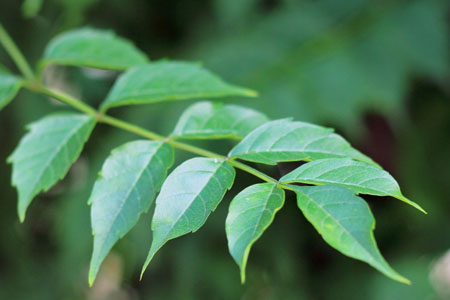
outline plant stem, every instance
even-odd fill
[[[98,122],[107,124],[112,126],[135,134],[149,139],[163,141],[178,149],[209,158],[224,159],[228,161],[228,163],[235,167],[253,175],[269,183],[277,183],[277,180],[249,166],[235,160],[231,160],[227,157],[195,146],[170,139],[138,126],[110,116],[96,111],[94,108],[73,97],[61,92],[50,89],[38,83],[32,82],[25,82],[24,87],[33,91],[39,93],[49,96],[62,102],[86,114],[96,118]]]
[[[178,149],[202,156],[216,159],[227,160],[229,164],[235,167],[253,175],[269,183],[279,183],[275,179],[249,166],[219,154],[188,144],[173,140],[169,137],[165,137],[135,125],[107,115],[101,111],[100,112],[89,105],[71,96],[61,92],[50,89],[37,81],[28,63],[20,51],[1,24],[0,25],[0,42],[4,47],[19,69],[27,80],[23,84],[24,87],[32,91],[43,94],[58,100],[90,116],[95,117],[98,122],[107,124],[152,140],[156,140],[163,141]]]
[[[20,71],[24,76],[28,80],[34,80],[33,72],[29,65],[16,45],[7,32],[0,23],[0,42],[13,60],[17,66]]]
[[[97,117],[97,111],[92,107],[78,100],[73,97],[62,92],[56,91],[48,88],[38,83],[30,82],[25,82],[24,87],[29,89],[35,92],[43,94],[49,96],[62,102],[88,115],[95,117]]]

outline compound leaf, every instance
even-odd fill
[[[95,125],[95,118],[80,114],[69,113],[71,114],[60,114],[48,116],[28,126],[29,132],[23,137],[18,146],[7,161],[13,164],[12,181],[13,186],[17,187],[19,196],[18,205],[19,218],[23,222],[27,208],[34,197],[42,191],[47,191],[57,182],[65,176],[73,162],[77,159],[81,152],[83,147]]]
[[[66,32],[59,35],[49,42],[41,62],[42,66],[50,63],[64,65],[92,67],[95,68],[117,70],[124,70],[131,67],[147,63],[148,61],[147,57],[129,41],[115,35],[112,31],[87,28],[83,28]]]
[[[161,186],[166,176],[168,168],[173,164],[174,155],[172,147],[165,143],[157,141],[144,141],[140,140],[125,144],[113,150],[105,162],[95,184],[89,200],[92,204],[91,213],[91,219],[94,238],[94,245],[89,274],[89,282],[91,286],[102,262],[115,243],[127,233],[137,222],[141,214],[148,210]]]
[[[403,283],[409,284],[409,280],[405,278],[392,269],[382,256],[377,247],[373,233],[375,226],[375,221],[366,202],[361,198],[355,195],[353,191],[339,186],[316,186],[312,187],[302,186],[289,186],[294,190],[297,195],[297,202],[300,209],[308,220],[322,236],[325,241],[331,246],[345,255],[365,262],[378,270],[390,278]]]
[[[11,101],[16,95],[21,87],[22,83],[22,80],[18,77],[8,73],[7,71],[0,66],[0,110],[4,107],[11,102]]]
[[[402,194],[399,186],[395,179],[387,172],[381,169],[365,163],[346,158],[331,158],[329,159],[323,159],[307,163],[287,174],[280,179],[280,183],[287,183],[296,182],[309,184],[324,185],[330,184],[343,186],[354,191],[359,194],[365,194],[381,196],[391,196],[407,203],[424,212],[422,208],[417,204],[408,199]]]
[[[363,161],[373,165],[379,166],[369,158],[355,149],[343,138],[339,135],[334,133],[332,129],[322,127],[302,122],[295,122],[288,119],[282,119],[269,122],[255,129],[249,134],[237,145],[233,148],[229,154],[230,157],[237,157],[249,161],[273,165],[279,162],[294,161],[304,160],[308,161],[326,158],[339,157],[347,157]]]
[[[117,106],[152,103],[161,101],[193,99],[218,97],[233,96],[256,96],[255,92],[228,84],[223,81],[218,77],[208,71],[197,64],[185,62],[165,61],[159,61],[130,69],[119,77],[106,99],[102,105],[104,109]]]
[[[257,241],[272,222],[276,213],[284,205],[284,191],[275,184],[268,183],[256,184],[246,188],[235,197],[230,204],[229,211],[226,221],[226,231],[228,242],[228,246],[230,253],[241,269],[241,282],[245,283],[245,270],[251,246]]]
[[[203,225],[211,212],[214,211],[222,199],[226,191],[231,188],[235,175],[235,170],[227,163],[223,160],[208,158],[193,158],[185,162],[176,168],[168,177],[162,186],[161,191],[156,200],[156,206],[152,222],[153,240],[150,250],[142,271],[142,274],[157,251],[169,240],[197,230]]]
[[[257,127],[269,121],[265,115],[249,108],[243,107],[238,105],[209,102],[201,102],[192,105],[186,109],[180,118],[171,136],[195,139],[211,139],[226,138],[241,139]]]

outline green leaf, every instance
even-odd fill
[[[153,141],[139,141],[131,142],[114,149],[104,164],[98,179],[95,184],[89,202],[92,203],[91,218],[94,240],[94,245],[89,274],[89,283],[92,284],[102,262],[117,240],[123,237],[137,222],[141,214],[148,210],[161,186],[166,176],[168,168],[173,164],[174,155],[172,147],[165,143]]]
[[[13,186],[17,187],[19,196],[18,207],[19,218],[23,223],[25,216],[26,210],[34,197],[42,191],[47,191],[57,182],[65,176],[73,162],[77,159],[81,152],[83,147],[95,125],[95,119],[85,115],[69,113],[71,114],[59,114],[46,117],[28,126],[29,131],[22,139],[12,155],[8,158],[8,162],[13,163],[12,182]]]
[[[269,121],[269,119],[263,114],[254,110],[237,105],[208,102],[201,102],[192,105],[186,109],[180,118],[171,136],[196,139],[213,139],[226,138],[241,139],[257,127]]]
[[[301,186],[289,186],[297,195],[297,202],[299,207],[307,219],[322,236],[325,241],[331,246],[345,255],[365,262],[378,270],[390,278],[403,283],[410,284],[409,280],[405,278],[392,269],[382,256],[377,247],[373,233],[375,226],[375,221],[366,202],[352,191],[340,186],[317,186],[313,187]]]
[[[51,40],[46,49],[41,64],[45,65],[50,63],[63,65],[82,66],[105,69],[118,70],[124,70],[131,67],[147,63],[148,61],[147,57],[129,41],[117,36],[111,31],[88,28],[83,28],[63,33]]]
[[[21,87],[22,83],[22,80],[18,77],[8,73],[4,68],[0,66],[0,110],[12,101],[12,100],[16,95]]]
[[[228,84],[223,81],[219,78],[197,64],[184,62],[176,62],[160,61],[141,66],[136,67],[128,71],[121,75],[111,90],[102,106],[104,109],[117,106],[152,103],[161,101],[195,99],[231,96],[256,96],[256,92]]]
[[[176,168],[168,177],[162,187],[161,191],[156,200],[156,206],[152,222],[153,239],[152,244],[141,274],[141,277],[154,255],[167,241],[197,230],[205,223],[208,216],[218,205],[222,199],[226,191],[231,188],[235,175],[235,170],[229,164],[222,160],[207,158],[193,158],[185,162]]]
[[[333,158],[329,159],[323,159],[307,163],[287,174],[280,179],[280,183],[287,183],[296,182],[309,184],[326,185],[330,184],[343,186],[354,191],[359,194],[366,194],[380,196],[391,196],[403,201],[424,212],[425,212],[419,205],[409,200],[402,194],[399,186],[395,179],[387,172],[383,170],[368,164],[352,160],[348,158]]]
[[[24,1],[21,8],[22,9],[22,13],[25,18],[32,18],[36,16],[39,12],[42,6],[43,2],[43,0],[24,0]]]
[[[294,161],[304,160],[308,161],[326,158],[339,157],[347,157],[363,161],[373,165],[379,166],[369,158],[355,149],[343,138],[339,135],[334,133],[332,129],[322,127],[302,122],[295,122],[288,119],[282,119],[269,122],[259,127],[253,131],[231,150],[229,156],[243,159],[249,161],[273,165],[279,162]]]
[[[246,188],[235,197],[231,202],[228,215],[226,221],[226,231],[230,253],[241,269],[241,282],[245,283],[245,270],[251,246],[257,241],[272,222],[276,213],[284,205],[284,191],[275,184],[268,183],[256,184]]]

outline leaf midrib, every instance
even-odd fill
[[[164,240],[168,239],[167,238],[181,218],[185,215],[186,211],[190,208],[192,204],[199,196],[203,191],[204,189],[210,182],[215,176],[215,175],[225,162],[226,161],[222,161],[220,165],[217,166],[216,170],[212,171],[214,172],[208,172],[212,174],[210,177],[202,187],[199,191],[199,192],[195,194],[195,197],[193,197],[191,202],[186,207],[173,223],[174,225],[170,227],[170,228],[164,236]],[[189,232],[193,231],[192,230],[191,228],[188,232]]]
[[[37,193],[36,189],[38,184],[37,183],[41,180],[43,175],[51,163],[64,147],[71,138],[75,136],[78,130],[79,130],[93,120],[91,118],[87,118],[87,119],[82,122],[81,122],[79,126],[74,128],[70,131],[68,135],[57,148],[53,153],[39,173],[34,182],[33,187],[33,191],[31,194]],[[44,185],[43,189],[47,188]]]
[[[348,231],[346,227],[338,220],[332,215],[321,205],[307,194],[303,192],[301,192],[308,200],[311,203],[313,203],[318,207],[324,212],[342,228],[346,233],[350,235],[353,239],[364,251],[369,256],[372,261],[373,262],[377,262],[376,258],[372,255],[366,247],[362,245],[350,231]]]
[[[144,168],[141,169],[138,173],[132,185],[129,189],[126,195],[121,202],[120,206],[118,210],[114,216],[112,221],[106,233],[100,235],[106,236],[105,237],[100,245],[100,250],[102,249],[107,239],[106,237],[108,237],[111,232],[111,230],[117,219],[117,218],[122,211],[125,204],[127,202],[132,191],[141,178],[146,169],[152,161],[155,154],[159,151],[163,144],[162,142],[155,150],[152,154],[149,154],[149,159]]]

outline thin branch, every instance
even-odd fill
[[[33,72],[31,68],[19,49],[18,48],[7,32],[0,23],[0,42],[8,53],[26,79],[31,81],[35,79],[34,78]]]

